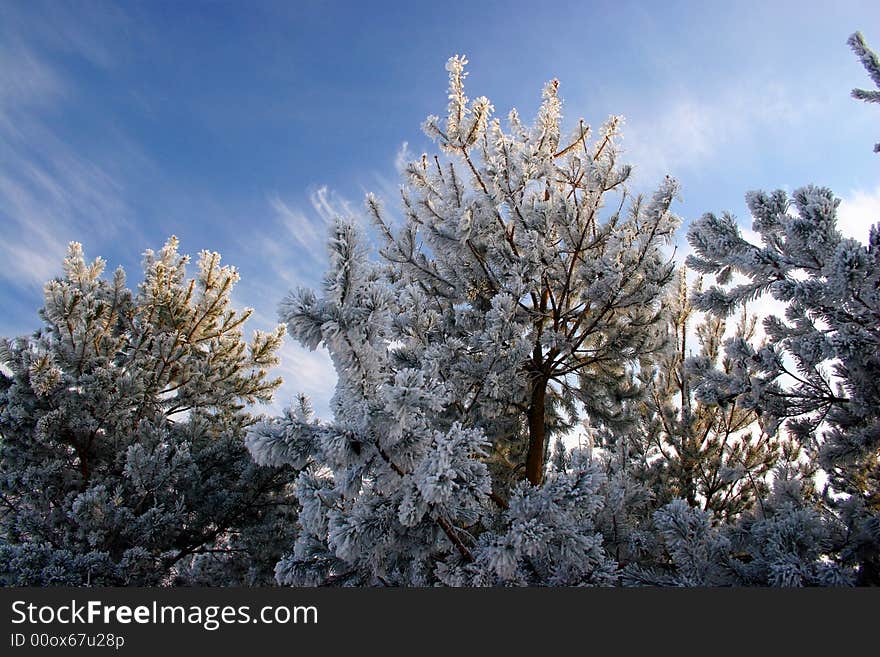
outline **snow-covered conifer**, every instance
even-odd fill
[[[689,342],[691,320],[695,312],[691,298],[700,292],[701,280],[692,291],[687,289],[684,271],[681,271],[677,293],[670,296],[669,329],[672,335],[671,347],[657,358],[642,407],[644,439],[649,447],[650,471],[656,479],[651,488],[663,503],[679,498],[712,514],[715,522],[731,520],[750,508],[768,492],[766,477],[784,451],[791,456],[792,446],[782,444],[775,434],[763,431],[759,416],[754,410],[730,405],[723,407],[694,396],[693,383],[705,372],[714,368],[726,374],[730,373],[733,363],[723,350],[727,327],[725,318],[707,315],[695,326],[696,350],[692,352]],[[757,318],[743,307],[730,338],[744,344],[754,344]]]
[[[691,328],[698,315],[691,298],[702,289],[699,278],[689,290],[684,268],[677,273],[677,285],[668,294],[665,305],[668,336],[666,347],[655,356],[651,367],[641,372],[645,394],[632,402],[631,412],[637,419],[637,425],[596,433],[594,437],[607,478],[601,492],[607,501],[598,518],[608,551],[623,566],[663,558],[654,512],[676,499],[683,499],[689,508],[702,510],[711,526],[732,522],[767,495],[770,472],[781,456],[787,462],[798,457],[796,446],[762,430],[759,416],[752,410],[695,398],[694,386],[706,372],[715,368],[728,373],[733,363],[724,355],[723,342],[728,332],[725,319],[708,315]],[[732,334],[746,343],[753,341],[756,318],[743,310]]]
[[[843,236],[836,228],[838,201],[828,189],[811,186],[796,190],[791,198],[783,191],[748,193],[747,200],[761,244],[755,245],[744,239],[733,217],[708,214],[691,226],[688,237],[696,252],[687,263],[698,271],[720,275],[723,282],[696,296],[695,306],[723,317],[748,300],[767,292],[785,307],[785,317],[769,316],[763,320],[769,343],[758,349],[741,340],[731,339],[724,346],[732,367],[726,372],[708,370],[696,390],[697,398],[722,404],[730,403],[759,413],[768,432],[782,423],[827,474],[829,487],[826,503],[836,509],[849,528],[848,545],[839,553],[842,560],[858,564],[860,582],[880,583],[880,348],[880,224],[872,227],[867,245]],[[741,280],[729,282],[729,271],[740,276]]]
[[[297,481],[302,529],[292,553],[279,564],[278,580],[289,583],[604,583],[612,580],[613,564],[606,557],[592,519],[602,506],[598,466],[565,454],[547,476],[549,439],[585,419],[597,428],[623,423],[624,402],[638,393],[638,371],[664,343],[662,297],[675,272],[665,249],[679,220],[670,210],[677,184],[668,178],[650,198],[631,197],[625,186],[631,169],[619,162],[620,117],[611,117],[594,139],[583,120],[569,134],[563,132],[557,80],[547,84],[535,124],[525,125],[514,110],[502,124],[488,99],[465,97],[465,58],[449,59],[449,102],[445,119],[429,116],[423,128],[442,151],[408,164],[402,189],[403,222],[395,226],[376,197],[368,197],[368,210],[380,233],[379,258],[371,261],[367,244],[354,226],[338,221],[330,241],[330,268],[320,293],[297,289],[281,304],[280,315],[291,334],[307,347],[327,346],[338,374],[332,421],[318,422],[302,408],[253,427],[248,444],[258,463],[293,465],[302,471]]]
[[[132,294],[120,268],[107,280],[102,259],[88,263],[79,244],[71,243],[62,275],[44,285],[43,326],[30,336],[0,341],[4,372],[0,378],[0,582],[21,585],[153,585],[180,582],[221,584],[270,582],[280,540],[286,543],[293,505],[284,495],[286,472],[254,465],[244,446],[243,433],[253,419],[244,406],[269,399],[278,382],[267,377],[267,369],[275,363],[283,332],[256,333],[250,343],[243,341],[241,328],[251,312],[231,309],[230,296],[238,275],[233,267],[221,266],[218,253],[202,252],[196,278],[186,279],[187,257],[180,255],[174,237],[157,253],[145,252],[143,281]]]

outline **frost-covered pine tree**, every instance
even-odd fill
[[[730,405],[724,407],[696,398],[693,387],[701,372],[713,368],[729,374],[734,366],[722,349],[728,328],[724,317],[707,315],[695,327],[696,349],[692,352],[689,341],[691,320],[696,312],[691,299],[701,291],[702,280],[698,280],[692,291],[687,289],[686,278],[682,270],[677,293],[670,296],[669,330],[672,336],[672,347],[658,357],[642,408],[644,431],[652,473],[657,479],[652,486],[663,503],[677,497],[712,514],[716,522],[729,521],[753,507],[756,501],[768,493],[766,477],[786,448],[774,434],[763,431],[759,416],[751,409]],[[743,307],[733,331],[732,339],[754,344],[757,318]]]
[[[413,305],[406,334],[408,348],[422,351],[451,339],[464,340],[469,352],[461,359],[453,351],[441,357],[447,362],[463,362],[455,377],[455,398],[468,402],[463,410],[486,415],[476,421],[492,431],[494,455],[503,465],[523,474],[533,484],[541,484],[551,434],[570,427],[584,411],[596,425],[617,419],[620,403],[629,393],[641,359],[654,353],[662,343],[660,300],[674,270],[662,250],[679,222],[669,210],[677,186],[668,178],[650,200],[629,197],[625,187],[631,168],[619,162],[620,117],[610,117],[591,144],[589,127],[582,120],[566,139],[561,128],[561,104],[555,79],[546,85],[535,125],[524,126],[515,110],[509,114],[507,131],[491,114],[493,108],[485,97],[469,103],[464,93],[464,58],[449,61],[450,80],[448,113],[445,122],[430,116],[423,127],[446,155],[445,159],[425,157],[409,166],[404,191],[405,223],[395,235],[374,203],[372,210],[387,239],[382,254],[401,275],[399,286],[422,291],[425,300],[442,300],[435,319],[455,322],[452,329],[417,322]],[[516,418],[522,427],[493,427],[495,417]],[[485,334],[473,341],[475,327]]]
[[[692,326],[698,314],[691,300],[703,287],[700,278],[689,288],[684,268],[677,273],[677,286],[666,296],[668,341],[666,347],[655,356],[652,368],[642,372],[644,394],[633,402],[637,425],[594,435],[594,442],[601,447],[601,460],[606,470],[606,483],[601,491],[606,501],[598,521],[606,542],[606,548],[622,566],[663,558],[654,517],[658,509],[679,498],[691,509],[700,509],[713,526],[733,522],[768,494],[768,477],[781,456],[787,463],[798,456],[796,446],[762,430],[759,416],[752,410],[729,405],[724,407],[697,399],[693,391],[702,371],[715,367],[728,373],[733,365],[724,355],[722,345],[728,333],[726,319],[708,315]],[[742,311],[732,333],[738,340],[753,341],[757,318]]]
[[[880,58],[866,44],[863,36],[859,31],[849,36],[848,43],[859,58],[874,84],[878,90],[853,89],[852,93],[852,97],[856,99],[871,103],[880,103]],[[880,153],[880,142],[874,145],[874,151]]]
[[[449,104],[445,121],[429,116],[423,127],[442,152],[407,165],[403,189],[403,224],[393,226],[376,198],[368,197],[368,209],[382,237],[378,262],[370,259],[367,246],[354,225],[338,222],[330,243],[330,267],[321,294],[298,289],[283,302],[279,313],[292,335],[307,347],[327,346],[339,376],[331,423],[314,420],[305,400],[285,416],[254,427],[248,443],[258,463],[289,463],[301,471],[296,486],[301,505],[301,532],[291,555],[279,564],[278,579],[285,583],[450,584],[573,584],[610,582],[614,572],[592,520],[600,507],[601,470],[586,450],[548,467],[548,442],[583,419],[598,427],[622,423],[624,402],[638,393],[638,372],[664,343],[662,297],[675,271],[664,249],[679,221],[670,211],[677,185],[669,178],[649,200],[628,195],[625,185],[631,170],[619,162],[620,119],[612,116],[594,140],[583,121],[567,136],[563,134],[557,81],[547,84],[535,124],[525,125],[514,110],[504,126],[485,97],[469,101],[464,92],[465,58],[449,59]]]
[[[767,292],[785,307],[785,317],[769,316],[763,320],[769,343],[757,349],[744,340],[732,339],[725,344],[726,356],[733,365],[728,371],[706,370],[696,396],[707,403],[732,404],[759,413],[768,432],[781,425],[800,442],[828,476],[827,505],[835,510],[848,528],[845,545],[827,546],[843,564],[856,564],[860,583],[880,583],[880,341],[880,224],[872,227],[867,245],[843,236],[836,228],[838,201],[828,189],[811,186],[796,190],[791,198],[783,191],[748,193],[747,202],[754,219],[752,227],[762,240],[759,246],[744,239],[732,215],[706,215],[692,225],[687,236],[696,253],[688,258],[688,265],[701,272],[716,274],[720,282],[695,298],[696,307],[724,317],[744,303]]]
[[[132,294],[120,268],[107,280],[102,259],[87,263],[79,244],[71,243],[62,276],[45,284],[42,327],[30,336],[0,341],[3,370],[0,389],[0,582],[9,585],[149,585],[177,583],[259,583],[271,580],[280,542],[290,541],[286,528],[292,520],[292,499],[285,496],[286,471],[254,465],[243,443],[244,431],[253,419],[244,406],[269,399],[279,382],[268,378],[266,369],[275,363],[283,332],[257,333],[249,344],[243,340],[241,327],[251,313],[232,310],[229,298],[238,275],[232,267],[221,266],[218,253],[202,252],[196,278],[186,279],[187,257],[179,255],[174,237],[157,253],[145,252],[144,280]]]

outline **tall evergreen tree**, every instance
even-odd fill
[[[880,583],[880,348],[880,224],[872,227],[867,245],[842,236],[836,227],[838,201],[828,189],[809,186],[795,191],[791,199],[784,191],[748,193],[747,200],[762,245],[754,245],[743,238],[733,216],[708,214],[691,226],[688,237],[696,252],[687,263],[700,272],[720,274],[723,283],[735,272],[741,279],[712,287],[696,297],[697,307],[723,317],[749,299],[768,292],[785,307],[785,317],[768,316],[763,323],[770,342],[757,350],[741,339],[728,341],[724,349],[733,366],[728,372],[707,371],[697,391],[698,398],[717,403],[733,403],[761,414],[764,424],[772,429],[785,421],[785,429],[795,436],[828,476],[826,504],[837,511],[849,529],[846,545],[839,546],[842,561],[857,564],[861,583]]]
[[[689,290],[684,267],[677,274],[677,284],[665,298],[668,339],[665,348],[655,356],[651,367],[642,372],[644,394],[632,402],[630,411],[637,423],[617,430],[593,432],[589,440],[599,448],[599,458],[606,471],[606,482],[601,491],[606,503],[598,518],[607,549],[623,567],[664,560],[662,538],[655,521],[655,512],[675,500],[683,500],[689,509],[699,509],[713,527],[734,523],[766,499],[774,465],[796,461],[800,455],[796,445],[773,432],[764,432],[759,415],[753,410],[732,405],[723,406],[696,398],[695,389],[705,371],[716,368],[729,373],[734,364],[724,355],[723,342],[729,337],[753,343],[757,318],[743,310],[731,334],[724,318],[708,315],[701,318],[691,302],[703,285],[699,278]]]
[[[327,345],[339,376],[332,423],[317,423],[305,407],[254,428],[249,444],[258,462],[292,464],[303,471],[296,486],[303,506],[302,533],[292,556],[278,567],[281,581],[433,582],[464,583],[603,583],[614,568],[603,552],[591,518],[600,507],[600,471],[585,453],[548,473],[548,440],[586,417],[596,427],[623,423],[625,402],[638,393],[638,371],[663,345],[662,297],[675,271],[664,249],[679,221],[670,211],[677,185],[668,178],[651,198],[631,197],[625,186],[631,170],[619,162],[619,117],[610,118],[594,142],[582,120],[568,138],[563,137],[557,81],[547,84],[535,124],[527,127],[513,110],[504,129],[487,98],[469,101],[464,92],[465,58],[449,59],[449,104],[445,121],[429,116],[423,128],[443,152],[409,164],[403,189],[403,225],[393,226],[374,197],[367,206],[382,237],[378,262],[371,261],[355,227],[339,222],[331,239],[331,266],[321,295],[298,289],[281,306],[280,315],[292,335],[308,348]]]
[[[293,502],[285,494],[285,471],[253,465],[242,439],[253,419],[244,406],[269,399],[280,381],[267,379],[267,368],[274,364],[283,333],[256,333],[248,345],[240,330],[250,313],[232,310],[229,298],[238,275],[232,267],[221,266],[219,254],[202,252],[195,279],[186,279],[187,257],[179,255],[174,237],[157,253],[146,251],[143,281],[135,294],[128,290],[121,268],[109,280],[103,277],[104,261],[86,262],[80,244],[71,244],[62,276],[46,284],[41,328],[30,336],[0,342],[3,370],[0,387],[0,583],[22,585],[151,585],[176,583],[263,583],[271,579],[279,541],[287,542]]]
[[[685,276],[682,270],[677,293],[670,296],[669,330],[673,339],[671,348],[658,357],[640,415],[645,421],[642,427],[655,480],[652,486],[664,503],[676,498],[684,499],[689,505],[709,512],[717,522],[733,520],[768,493],[766,478],[785,447],[776,435],[763,430],[759,416],[754,410],[730,405],[724,407],[696,398],[693,387],[701,372],[714,367],[729,374],[734,364],[722,351],[727,329],[727,320],[718,316],[706,316],[695,326],[696,348],[692,353],[689,341],[691,321],[696,311],[692,304],[693,296],[700,293],[701,280],[692,291],[687,289]],[[732,339],[754,344],[757,317],[750,315],[744,306],[735,326]]]

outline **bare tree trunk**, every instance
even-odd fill
[[[533,385],[528,413],[529,445],[526,463],[526,476],[529,482],[534,485],[540,485],[543,480],[545,441],[545,413],[547,385],[546,377],[541,376],[536,378]]]

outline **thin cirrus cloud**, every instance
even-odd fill
[[[33,184],[45,180],[26,153],[29,137],[34,127],[27,118],[28,114],[58,99],[63,93],[64,87],[57,75],[36,56],[20,45],[14,46],[8,43],[0,46],[0,142],[4,155],[0,160],[0,218],[10,229],[0,243],[0,251],[7,265],[0,272],[0,276],[13,283],[40,284],[53,271],[63,247],[46,224],[42,200],[34,198]]]
[[[7,135],[0,135],[6,146],[6,155],[0,163],[0,204],[4,222],[14,228],[13,237],[0,243],[0,248],[11,266],[2,274],[13,283],[40,285],[58,270],[68,242],[84,235],[100,235],[111,238],[124,229],[129,230],[133,228],[121,184],[102,166],[79,157],[67,149],[64,144],[35,126],[26,129],[31,137],[26,149],[6,139]]]
[[[59,270],[68,241],[94,234],[112,238],[119,230],[132,228],[123,187],[105,165],[82,156],[58,135],[46,115],[54,106],[63,104],[70,93],[60,76],[43,57],[23,45],[12,42],[0,47],[0,143],[3,153],[0,163],[0,219],[5,227],[6,237],[0,241],[0,252],[8,265],[0,271],[0,276],[13,286],[27,288],[38,287]]]
[[[321,186],[308,193],[308,204],[303,208],[297,203],[285,200],[276,192],[268,195],[266,200],[272,214],[265,227],[250,238],[249,257],[259,256],[265,269],[282,285],[274,285],[272,290],[264,290],[264,294],[285,293],[289,288],[303,285],[316,287],[327,264],[327,241],[332,226],[337,218],[356,220],[357,213],[348,200],[333,192],[326,186]],[[281,301],[279,296],[274,303]]]
[[[0,9],[0,211],[0,224],[3,228],[0,252],[5,264],[0,273],[5,302],[23,300],[25,307],[36,300],[44,282],[59,273],[69,241],[82,241],[97,249],[123,236],[136,240],[141,233],[130,209],[126,185],[119,173],[125,164],[138,160],[137,148],[104,129],[101,148],[84,149],[71,140],[64,113],[80,111],[88,100],[64,67],[77,62],[101,71],[113,67],[119,56],[119,37],[127,26],[123,14],[111,6],[100,6],[86,2],[73,5],[35,3],[29,6],[4,3]],[[27,321],[26,317],[3,319],[3,329],[21,330]],[[31,10],[42,16],[40,21],[33,20]]]
[[[844,196],[838,209],[838,226],[844,235],[857,239],[866,244],[871,226],[880,222],[880,184],[872,190],[853,190]]]
[[[741,83],[717,96],[701,97],[690,94],[673,94],[657,103],[657,109],[649,114],[639,114],[628,121],[624,134],[623,146],[626,160],[634,164],[638,182],[650,184],[667,174],[682,177],[716,165],[719,158],[740,158],[744,144],[755,144],[769,131],[783,129],[792,135],[810,119],[827,110],[827,104],[815,98],[794,100],[790,90],[780,83]]]
[[[331,228],[337,218],[356,222],[359,216],[351,202],[323,185],[310,192],[305,208],[284,199],[276,192],[268,196],[267,203],[271,211],[271,218],[263,232],[251,240],[263,262],[263,275],[259,278],[244,279],[237,297],[243,305],[255,308],[250,324],[259,330],[271,330],[278,322],[270,312],[291,289],[302,286],[317,288],[328,264],[327,243]],[[330,401],[335,388],[336,374],[328,353],[322,346],[313,352],[304,348],[288,336],[279,353],[280,363],[270,374],[282,377],[283,382],[270,407],[276,411],[288,406],[297,394],[304,393],[311,398],[316,414],[325,419],[331,418]]]

